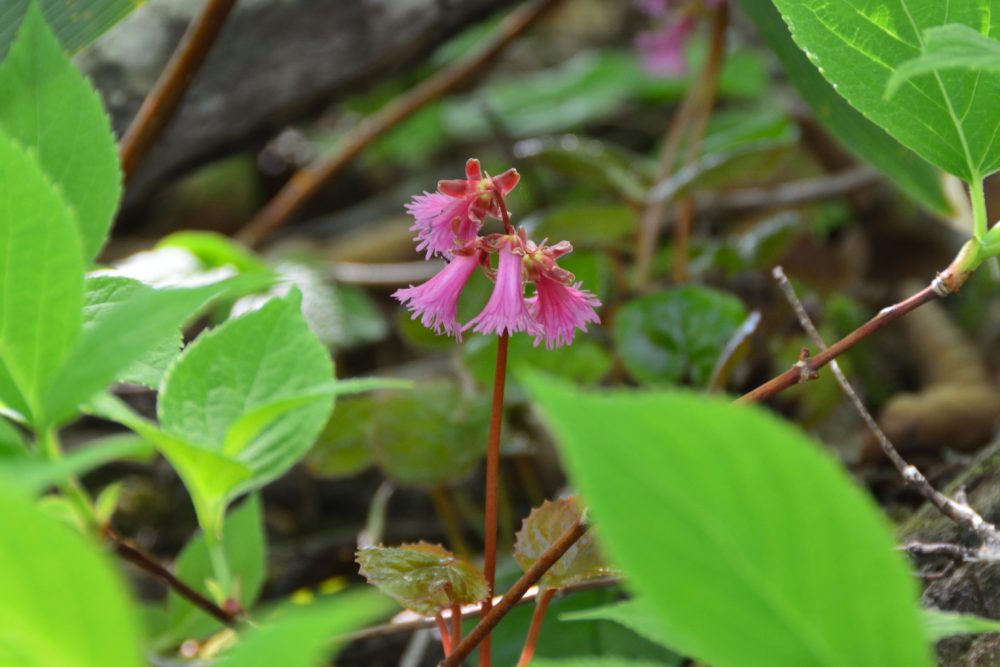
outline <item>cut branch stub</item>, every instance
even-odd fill
[[[540,507],[534,509],[523,522],[521,529],[516,535],[515,558],[523,570],[527,571],[543,553],[573,525],[583,521],[583,512],[575,497],[544,502]],[[596,541],[592,533],[587,533],[578,540],[552,567],[538,583],[541,588],[560,588],[594,578],[614,574],[613,569],[606,564],[597,547]]]
[[[482,574],[472,565],[458,558],[447,550],[437,545],[420,542],[396,547],[373,546],[360,548],[356,555],[361,574],[373,585],[404,607],[426,616],[432,616],[455,605],[474,604],[487,596],[486,582]]]

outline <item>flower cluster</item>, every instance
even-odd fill
[[[716,9],[728,0],[637,0],[638,7],[657,24],[653,30],[641,33],[636,38],[636,46],[640,53],[645,67],[652,74],[667,76],[683,75],[687,67],[684,51],[685,44],[695,26],[698,15],[704,8]]]
[[[535,346],[544,341],[547,348],[571,344],[577,328],[586,332],[588,323],[601,322],[594,309],[602,304],[594,295],[582,289],[571,273],[559,267],[556,260],[573,250],[567,241],[552,245],[538,244],[528,239],[523,229],[516,230],[509,224],[504,197],[516,186],[519,176],[513,168],[494,178],[483,174],[478,160],[470,159],[466,165],[466,179],[439,181],[437,192],[418,194],[406,208],[414,216],[417,247],[429,259],[436,254],[448,260],[446,266],[425,284],[397,290],[393,295],[427,328],[461,338],[462,332],[470,328],[479,333],[505,335],[522,332],[535,336]],[[463,288],[477,268],[483,269],[496,285],[483,311],[464,325],[457,322],[457,303]],[[482,236],[480,230],[488,217],[504,220],[505,233]],[[525,294],[527,283],[535,287],[530,297]],[[494,254],[497,258],[495,269],[490,259]]]

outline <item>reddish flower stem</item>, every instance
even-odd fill
[[[447,625],[441,613],[440,612],[435,615],[435,621],[440,635],[443,651],[446,658],[452,653],[452,642]]]
[[[456,645],[461,641],[462,635],[462,616],[461,605],[457,604],[451,605],[451,636],[453,644]]]
[[[453,649],[452,654],[440,663],[439,667],[459,667],[467,656],[479,645],[499,622],[562,556],[565,552],[585,534],[590,526],[577,521],[549,546],[535,562],[504,595],[497,605],[481,618],[479,624]]]
[[[536,600],[536,604],[532,617],[528,633],[518,662],[516,667],[528,667],[534,655],[541,627],[549,604],[557,589],[549,588],[543,591]]]
[[[197,17],[192,22],[152,90],[147,96],[120,143],[120,154],[123,179],[127,182],[139,164],[156,142],[179,106],[196,74],[208,55],[237,0],[208,0]]]
[[[513,11],[498,27],[496,32],[466,57],[442,69],[401,96],[395,99],[369,117],[346,137],[333,154],[297,171],[283,188],[238,234],[237,238],[251,247],[259,246],[264,239],[291,220],[296,213],[373,142],[428,104],[467,82],[494,62],[499,54],[542,16],[557,4],[560,0],[533,0]]]
[[[481,617],[484,618],[490,612],[495,588],[495,579],[497,539],[500,443],[507,365],[509,335],[503,334],[498,337],[498,345],[494,379],[492,406],[487,456],[484,528],[484,576],[487,582],[489,594],[481,605]],[[481,647],[479,665],[483,667],[490,667],[490,641],[488,631]]]

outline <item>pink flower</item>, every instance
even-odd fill
[[[580,290],[580,283],[570,285],[558,280],[550,273],[542,273],[534,278],[536,294],[528,300],[531,313],[540,326],[540,330],[533,344],[537,347],[543,339],[548,350],[572,343],[576,328],[586,332],[588,323],[600,324],[600,319],[594,309],[602,304],[590,291]]]
[[[425,251],[428,259],[435,253],[448,257],[454,248],[459,247],[475,237],[481,225],[488,215],[499,218],[501,214],[493,192],[498,192],[505,197],[516,185],[520,177],[515,169],[510,169],[495,177],[484,176],[478,159],[469,159],[466,164],[466,179],[446,180],[439,181],[437,193],[425,193],[415,196],[406,209],[416,219],[411,231],[417,231],[418,251]]]
[[[448,256],[451,250],[474,238],[478,230],[478,224],[469,217],[470,201],[463,199],[456,199],[443,194],[426,192],[413,197],[413,202],[406,205],[406,210],[417,220],[410,230],[417,232],[417,252],[426,252],[425,258],[430,259],[435,253]]]
[[[461,292],[468,280],[483,258],[483,253],[477,249],[470,252],[458,252],[450,262],[432,278],[421,285],[397,290],[391,295],[413,312],[411,319],[421,318],[421,324],[439,334],[443,331],[461,340],[461,329],[456,321],[457,303]]]
[[[645,68],[652,74],[668,76],[675,76],[683,74],[686,70],[687,66],[684,49],[687,39],[694,27],[696,18],[693,13],[686,13],[673,23],[665,23],[656,30],[639,34],[636,38],[636,46],[640,52]]]
[[[464,326],[463,330],[473,327],[474,331],[485,334],[511,334],[521,331],[536,335],[540,334],[539,327],[531,317],[524,294],[522,270],[523,253],[517,236],[505,236],[496,244],[499,257],[495,287],[488,302],[480,314]]]

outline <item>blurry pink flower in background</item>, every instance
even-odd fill
[[[694,28],[698,17],[705,9],[716,9],[729,0],[636,0],[637,7],[656,24],[654,29],[636,35],[635,44],[646,70],[655,75],[676,76],[684,74],[687,68],[685,52],[686,43]]]

